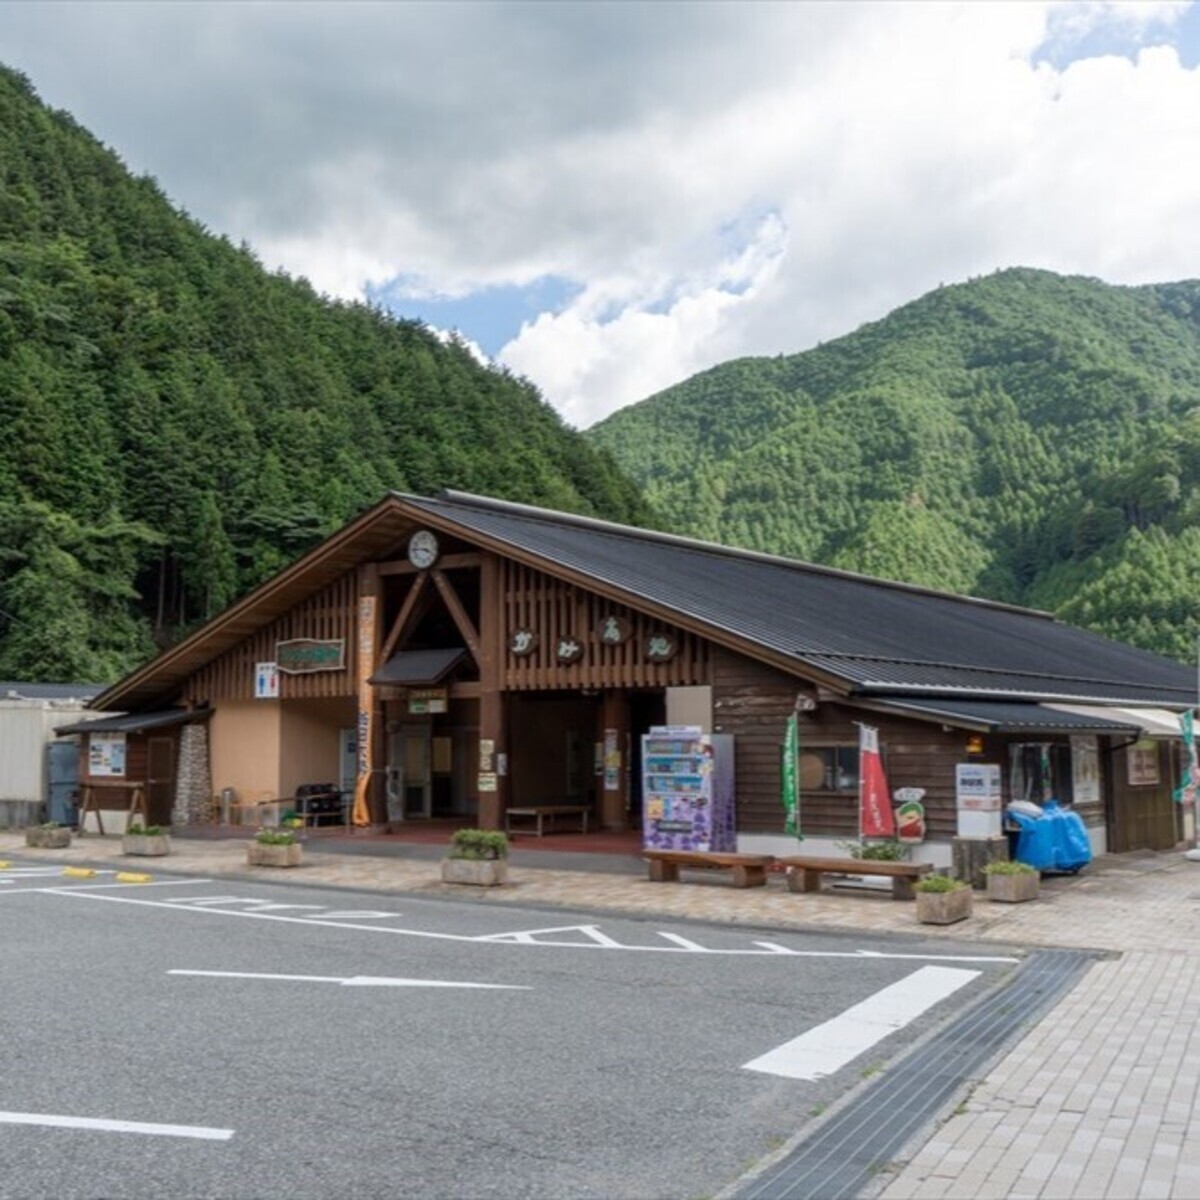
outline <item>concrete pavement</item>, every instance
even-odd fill
[[[777,877],[764,889],[733,890],[722,879],[676,885],[652,884],[637,875],[523,866],[510,868],[510,885],[499,889],[466,889],[441,884],[434,860],[330,853],[317,838],[307,843],[305,865],[288,873],[246,867],[243,841],[176,838],[169,859],[124,859],[119,837],[86,836],[64,851],[27,850],[21,835],[0,831],[0,857],[218,877],[240,876],[378,892],[449,896],[492,904],[520,904],[775,927],[904,934],[1110,951],[1069,995],[1007,1051],[954,1114],[881,1177],[876,1192],[884,1200],[924,1197],[1200,1198],[1200,1030],[1193,1014],[1200,999],[1200,868],[1177,853],[1107,856],[1076,877],[1046,879],[1040,901],[1021,905],[990,904],[977,893],[971,921],[944,928],[917,925],[914,905],[869,892],[793,895]]]

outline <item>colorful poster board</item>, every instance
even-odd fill
[[[94,777],[123,777],[126,772],[126,735],[122,733],[108,733],[101,732],[88,734],[88,775]]]

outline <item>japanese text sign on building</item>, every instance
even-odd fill
[[[958,808],[973,811],[999,811],[1001,807],[1001,777],[999,764],[975,763],[961,763],[956,765],[956,799]]]

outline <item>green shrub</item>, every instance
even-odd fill
[[[450,846],[449,857],[458,859],[485,860],[503,859],[507,857],[509,848],[507,837],[504,832],[469,828],[457,830],[452,836]]]
[[[1038,873],[1035,868],[1022,862],[1016,861],[1003,860],[989,863],[983,868],[985,875],[1000,875],[1004,876],[1033,874]]]
[[[255,840],[262,845],[293,845],[296,841],[296,834],[290,830],[265,828],[257,832]]]
[[[908,847],[895,838],[876,842],[856,841],[838,842],[839,846],[846,850],[853,859],[867,861],[904,861],[908,854]]]
[[[163,827],[156,825],[150,825],[144,826],[140,823],[136,822],[129,825],[125,831],[127,835],[136,836],[161,836],[166,832]]]
[[[967,886],[964,882],[944,875],[932,875],[918,881],[914,886],[915,890],[928,893],[945,893],[960,890]]]

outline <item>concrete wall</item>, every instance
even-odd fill
[[[27,801],[42,801],[45,797],[44,745],[53,735],[52,724],[67,724],[72,718],[72,714],[46,709],[39,701],[0,701],[0,800]]]
[[[340,773],[339,748],[339,730],[356,725],[356,709],[354,700],[330,699],[283,701],[280,737],[280,764],[279,777],[280,795],[293,795],[297,787],[304,784],[329,782],[338,785]]]
[[[281,703],[273,700],[217,702],[209,727],[211,746],[212,788],[217,795],[226,787],[234,787],[239,803],[280,795],[281,733]]]

